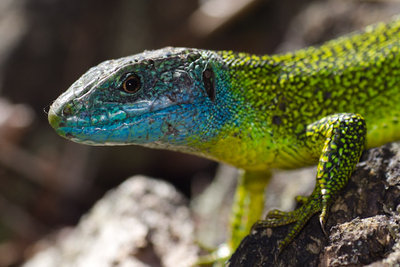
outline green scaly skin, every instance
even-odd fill
[[[326,220],[328,208],[337,192],[345,186],[363,150],[400,139],[400,52],[400,19],[396,18],[388,23],[381,23],[368,27],[364,30],[326,43],[319,47],[311,47],[287,54],[259,56],[228,51],[214,51],[184,48],[166,48],[102,63],[87,72],[52,104],[49,114],[49,121],[59,134],[76,142],[93,145],[125,145],[134,144],[189,153],[228,163],[244,170],[237,190],[231,226],[232,231],[229,243],[230,252],[216,257],[226,257],[237,247],[242,239],[261,216],[263,208],[263,193],[270,176],[270,170],[275,168],[288,169],[297,168],[312,164],[318,164],[315,191],[307,198],[302,198],[303,206],[292,212],[271,211],[264,220],[259,221],[256,226],[271,227],[293,223],[293,228],[285,239],[278,245],[282,250],[299,232],[313,214],[318,213],[322,226]]]

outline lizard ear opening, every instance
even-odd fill
[[[212,69],[210,68],[208,68],[204,70],[202,74],[203,81],[206,92],[211,101],[214,102],[216,94],[215,91],[215,75]]]

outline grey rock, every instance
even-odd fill
[[[147,178],[143,176],[134,176],[126,181],[117,188],[108,193],[84,216],[76,227],[70,230],[60,232],[55,242],[37,254],[22,266],[24,267],[69,266],[96,266],[100,267],[117,266],[189,266],[195,262],[198,250],[193,240],[193,225],[187,203],[183,196],[176,191],[171,185],[161,181]]]

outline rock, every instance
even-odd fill
[[[270,229],[256,229],[244,239],[230,260],[229,266],[360,266],[368,264],[372,266],[391,266],[400,262],[400,217],[398,213],[400,205],[400,144],[394,143],[378,148],[372,149],[364,153],[347,186],[340,193],[331,207],[325,228],[330,236],[325,237],[319,224],[318,216],[314,216],[290,245],[278,255],[276,245],[290,230],[291,225]],[[55,243],[38,253],[24,265],[25,267],[48,266],[188,266],[194,263],[199,250],[194,243],[193,225],[185,199],[172,187],[162,182],[136,175],[102,198],[74,229],[60,232]]]
[[[291,228],[291,225],[284,226],[276,228],[256,229],[242,241],[239,247],[230,260],[229,266],[363,266],[369,264],[373,266],[392,266],[400,263],[400,218],[399,214],[400,204],[400,144],[394,143],[366,151],[362,157],[346,187],[341,191],[330,208],[327,222],[325,226],[328,236],[324,236],[317,215],[313,216],[309,222],[290,245],[277,256],[277,241],[282,240]]]
[[[111,191],[98,201],[88,214],[84,216],[76,227],[68,231],[61,231],[54,244],[39,252],[23,265],[24,267],[63,266],[125,266],[189,266],[195,262],[198,250],[193,241],[193,226],[186,200],[170,185],[161,181],[147,178],[143,176],[136,176],[127,180],[117,188]]]

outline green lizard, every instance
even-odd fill
[[[90,69],[53,103],[48,114],[49,122],[58,134],[75,142],[92,145],[141,145],[154,148],[168,149],[194,154],[230,164],[244,170],[238,185],[234,204],[228,255],[236,248],[255,222],[262,226],[271,227],[293,223],[292,231],[278,244],[282,250],[295,237],[313,214],[318,213],[322,227],[327,217],[328,207],[336,193],[345,186],[363,150],[400,139],[400,52],[400,17],[389,22],[369,26],[362,31],[326,43],[318,47],[311,47],[285,54],[260,56],[229,51],[215,51],[186,48],[166,48],[104,62]],[[264,220],[259,221],[263,211],[263,194],[272,169],[288,169],[302,167],[318,163],[315,189],[309,197],[302,199],[303,206],[291,212],[271,211]]]

